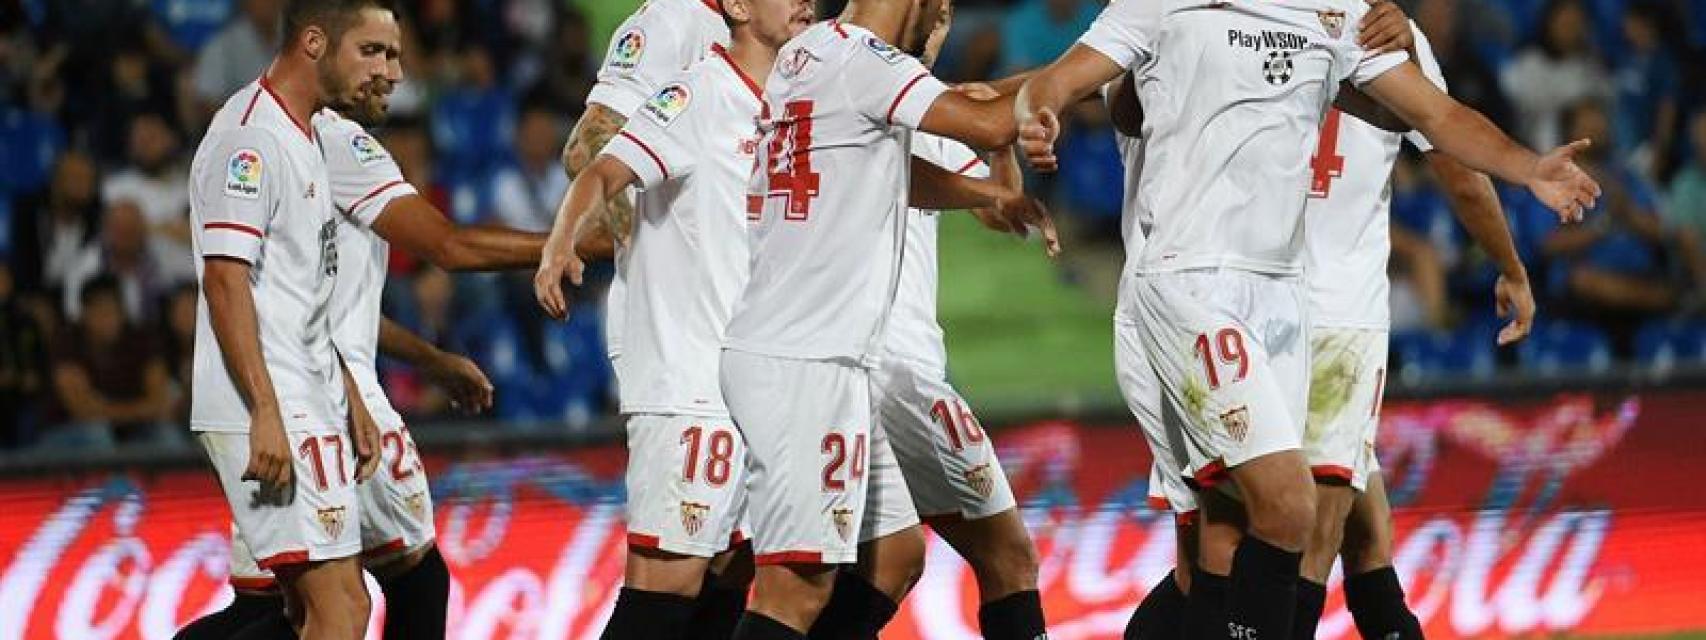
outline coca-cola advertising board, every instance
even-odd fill
[[[1484,399],[1395,402],[1386,407],[1380,447],[1397,513],[1396,564],[1431,638],[1635,635],[1706,629],[1706,489],[1699,480],[1706,449],[1706,393],[1668,391],[1612,395],[1579,394],[1500,402]],[[193,469],[148,473],[115,473],[0,482],[0,638],[169,638],[178,625],[225,603],[229,516],[209,472]],[[428,456],[443,552],[454,573],[449,619],[453,638],[594,638],[611,610],[619,585],[624,544],[620,446],[603,446],[522,457],[451,458]],[[996,431],[1004,462],[1043,557],[1040,583],[1053,639],[1117,638],[1144,591],[1169,569],[1174,545],[1170,518],[1145,506],[1148,455],[1135,426],[1042,422]],[[884,638],[976,638],[977,588],[969,570],[946,545],[932,537],[925,574]],[[1335,577],[1320,638],[1355,638]],[[377,638],[383,602],[377,597],[370,637]]]

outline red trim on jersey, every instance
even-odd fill
[[[1315,465],[1311,467],[1311,472],[1316,481],[1328,484],[1348,484],[1352,481],[1353,473],[1351,469],[1336,465]]]
[[[647,145],[642,141],[627,131],[619,131],[619,135],[631,141],[637,145],[652,159],[659,169],[665,179],[669,178],[669,172],[660,157]]]
[[[756,82],[736,65],[725,48],[719,43],[713,43],[712,50],[716,55],[725,61],[728,65],[749,89],[757,100],[762,104],[764,101],[763,94]]]
[[[247,577],[231,576],[228,583],[235,589],[249,591],[270,591],[276,589],[278,586],[274,578],[265,576]]]
[[[240,223],[232,222],[210,222],[204,224],[204,230],[226,230],[235,231],[248,234],[258,238],[264,238],[263,233],[258,229],[254,227]]]
[[[658,536],[633,532],[629,532],[626,537],[627,546],[651,549],[658,549],[662,543]]]
[[[730,547],[741,544],[747,540],[747,538],[744,532],[737,529],[730,534]]]
[[[365,195],[354,202],[349,208],[349,212],[353,213],[357,211],[371,199],[394,187],[405,184],[404,180],[393,180],[377,187]]]
[[[1215,460],[1197,471],[1193,476],[1201,491],[1213,487],[1229,476],[1229,472],[1222,460]]]
[[[719,0],[702,0],[702,2],[708,9],[721,15],[722,12]]]
[[[240,126],[246,126],[254,108],[258,101],[258,99],[262,92],[260,89],[257,89],[252,96],[248,104],[240,121]]]
[[[755,555],[754,561],[756,565],[799,564],[824,564],[822,553],[817,551],[784,551],[773,553],[759,554]]]
[[[314,134],[312,128],[290,111],[287,105],[271,86],[264,74],[258,81],[259,85],[271,96],[285,114],[297,128],[303,132],[311,142],[314,140]]]
[[[929,75],[927,71],[917,75],[906,84],[895,97],[888,111],[885,120],[892,125],[894,113],[905,97],[916,84]]]
[[[830,21],[830,24],[834,31],[844,39],[849,37],[848,33],[842,27],[838,19]]]
[[[390,540],[378,546],[363,550],[361,554],[365,557],[372,557],[385,555],[404,550],[406,548],[404,539],[400,537]]]
[[[309,561],[309,553],[305,550],[295,550],[283,552],[266,558],[256,560],[257,566],[262,569],[271,570],[277,566],[297,564],[305,563]]]
[[[1162,511],[1171,510],[1171,504],[1166,498],[1157,496],[1148,496],[1146,499],[1147,506],[1153,510]]]
[[[974,157],[954,172],[959,174],[963,174],[982,162],[981,158]]]

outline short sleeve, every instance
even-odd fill
[[[587,103],[604,105],[624,117],[630,117],[665,82],[698,60],[706,52],[695,50],[696,43],[683,36],[683,26],[672,23],[665,11],[643,8],[623,22],[611,40],[604,59],[597,73],[597,82],[588,94]]]
[[[638,178],[642,187],[650,188],[666,180],[690,175],[696,163],[697,153],[705,148],[698,141],[700,114],[711,108],[710,103],[713,99],[702,82],[695,82],[683,74],[669,81],[639,107],[621,131],[607,144],[602,153],[613,156],[631,169]]]
[[[237,258],[252,263],[256,261],[277,204],[287,162],[281,149],[271,135],[259,127],[241,127],[220,133],[214,150],[196,171],[194,178],[198,183],[192,192],[198,194],[192,202],[202,227],[195,230],[202,257],[219,256]]]
[[[1449,93],[1449,89],[1438,61],[1428,40],[1418,26],[1412,20],[1411,27],[1415,42],[1416,60],[1424,76],[1431,81],[1443,91]],[[1404,134],[1405,140],[1418,150],[1425,153],[1433,150],[1433,145],[1418,131],[1413,130]]]
[[[1088,47],[1107,57],[1122,68],[1129,69],[1146,62],[1153,56],[1155,37],[1163,10],[1162,3],[1155,0],[1115,0],[1104,8],[1089,28],[1078,40],[1078,44]]]
[[[370,227],[392,200],[416,193],[416,189],[404,180],[396,162],[379,141],[357,124],[349,120],[316,118],[316,129],[324,144],[327,166],[330,177],[334,204],[345,217],[362,227]]]
[[[846,77],[865,79],[858,87],[846,87],[851,100],[859,112],[881,125],[900,125],[910,129],[917,129],[930,106],[948,87],[936,78],[916,59],[868,33],[854,33],[848,37],[857,39],[856,50],[848,56]]]

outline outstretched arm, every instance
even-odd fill
[[[396,244],[405,251],[444,269],[452,271],[485,271],[523,268],[537,265],[546,238],[545,234],[524,232],[503,228],[457,226],[426,199],[418,195],[408,195],[391,200],[373,224],[374,231],[383,238]]]
[[[1511,344],[1526,337],[1531,329],[1536,307],[1527,273],[1516,249],[1500,201],[1491,181],[1485,176],[1438,152],[1430,152],[1425,154],[1430,168],[1451,202],[1451,209],[1473,239],[1496,264],[1500,274],[1495,287],[1496,308],[1499,315],[1511,319],[1498,335],[1499,345]]]
[[[1115,61],[1092,48],[1081,44],[1075,44],[1062,56],[1037,72],[1026,81],[1013,102],[1013,117],[1018,123],[1021,149],[1032,166],[1041,171],[1053,171],[1059,166],[1052,146],[1061,129],[1057,114],[1066,106],[1083,98],[1104,84],[1116,78],[1124,70]]]
[[[536,298],[547,313],[558,319],[567,318],[568,306],[562,290],[561,280],[566,276],[577,286],[581,284],[585,265],[576,249],[579,239],[595,231],[595,220],[611,200],[638,178],[627,165],[611,156],[601,155],[586,168],[574,182],[560,207],[534,280]]]

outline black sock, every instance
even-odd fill
[[[1420,640],[1424,637],[1419,621],[1407,605],[1402,587],[1395,571],[1391,566],[1380,569],[1347,577],[1344,584],[1346,603],[1361,636],[1365,638],[1407,640]]]
[[[1178,585],[1174,574],[1171,570],[1165,577],[1150,590],[1134,612],[1124,632],[1124,640],[1176,640],[1184,636],[1184,622],[1187,597]]]
[[[718,585],[716,575],[707,572],[696,602],[696,607],[688,626],[686,637],[690,640],[726,640],[732,636],[735,628],[746,609],[747,589],[728,588]]]
[[[424,554],[418,564],[401,574],[387,578],[379,583],[387,604],[383,630],[385,640],[445,639],[450,576],[443,558],[435,544]]]
[[[1226,636],[1227,607],[1230,585],[1230,577],[1210,573],[1198,568],[1193,570],[1190,590],[1185,611],[1185,638],[1196,640],[1218,638]]]
[[[838,571],[830,599],[812,626],[807,636],[813,640],[867,640],[876,638],[879,632],[892,618],[898,610],[898,604],[864,578],[849,571]]]
[[[229,640],[298,640],[294,629],[283,611],[279,611],[263,614],[260,618],[253,620],[234,634],[225,637]]]
[[[178,631],[174,636],[174,640],[225,640],[233,637],[241,630],[263,617],[270,616],[284,618],[284,606],[282,594],[258,595],[238,592],[231,603],[221,610],[195,620]]]
[[[1299,579],[1296,584],[1296,596],[1292,636],[1293,640],[1314,640],[1318,626],[1323,611],[1327,594],[1325,586],[1306,579]]]
[[[1235,551],[1228,598],[1228,625],[1224,632],[1212,637],[1249,639],[1256,638],[1264,640],[1285,637],[1291,633],[1301,561],[1301,553],[1286,551],[1250,535],[1245,535]]]
[[[802,640],[807,637],[782,623],[759,613],[747,611],[742,617],[734,632],[733,640]]]
[[[988,640],[1038,640],[1047,638],[1046,623],[1038,590],[1033,589],[1013,593],[981,606],[979,612],[979,621],[982,637]]]
[[[615,608],[601,635],[602,640],[678,640],[684,636],[687,624],[695,611],[696,599],[675,594],[646,591],[624,587],[620,591]]]

